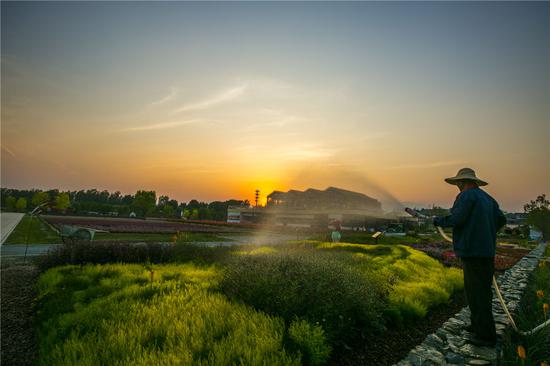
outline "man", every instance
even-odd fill
[[[434,226],[453,227],[453,245],[455,253],[461,260],[463,267],[465,292],[471,315],[471,325],[466,329],[475,335],[471,340],[474,344],[482,346],[494,346],[496,342],[496,333],[492,310],[492,280],[494,273],[494,262],[496,243],[496,232],[505,225],[506,220],[496,201],[488,194],[478,187],[489,184],[476,177],[475,171],[467,167],[459,170],[456,176],[444,179],[448,183],[457,186],[460,191],[454,203],[449,216],[434,218]]]

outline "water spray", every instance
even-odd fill
[[[492,282],[496,293],[500,303],[503,309],[506,314],[513,329],[518,333],[522,335],[527,336],[535,333],[550,324],[550,319],[532,329],[532,330],[525,332],[519,330],[510,312],[509,311],[496,280],[496,278],[493,274]],[[422,214],[410,208],[405,208],[405,211],[414,217],[426,219],[433,219],[433,216],[427,216]],[[441,236],[448,242],[452,242],[452,239],[445,233],[441,227],[435,226]]]

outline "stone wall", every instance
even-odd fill
[[[468,342],[472,334],[464,330],[469,323],[470,312],[467,306],[446,322],[435,333],[428,335],[422,343],[409,352],[406,358],[399,362],[396,366],[461,365],[496,365],[497,353],[496,348],[474,346]],[[514,315],[518,309],[521,297],[527,284],[529,275],[537,265],[545,250],[545,244],[541,244],[523,258],[511,268],[498,278],[497,282],[510,312]],[[500,338],[508,326],[509,322],[493,288],[493,312],[497,330],[497,334]]]

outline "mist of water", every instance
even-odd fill
[[[290,189],[303,190],[310,188],[323,190],[329,187],[335,187],[365,194],[370,197],[378,200],[382,205],[383,212],[379,214],[372,214],[371,217],[386,218],[396,217],[398,212],[404,212],[405,206],[390,192],[379,184],[375,179],[364,173],[352,168],[346,167],[340,164],[332,164],[309,164],[294,169],[290,176],[288,185]],[[253,243],[260,244],[271,242],[275,242],[283,240],[282,236],[262,230],[264,231],[257,232],[253,239]],[[305,236],[297,230],[295,235],[295,239]],[[266,222],[268,226],[274,225],[274,222]]]

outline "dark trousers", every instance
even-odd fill
[[[494,258],[468,257],[462,257],[461,261],[463,265],[465,294],[471,313],[471,325],[474,332],[479,338],[489,341],[496,341],[496,332],[494,320],[492,312],[492,280],[494,273]]]

